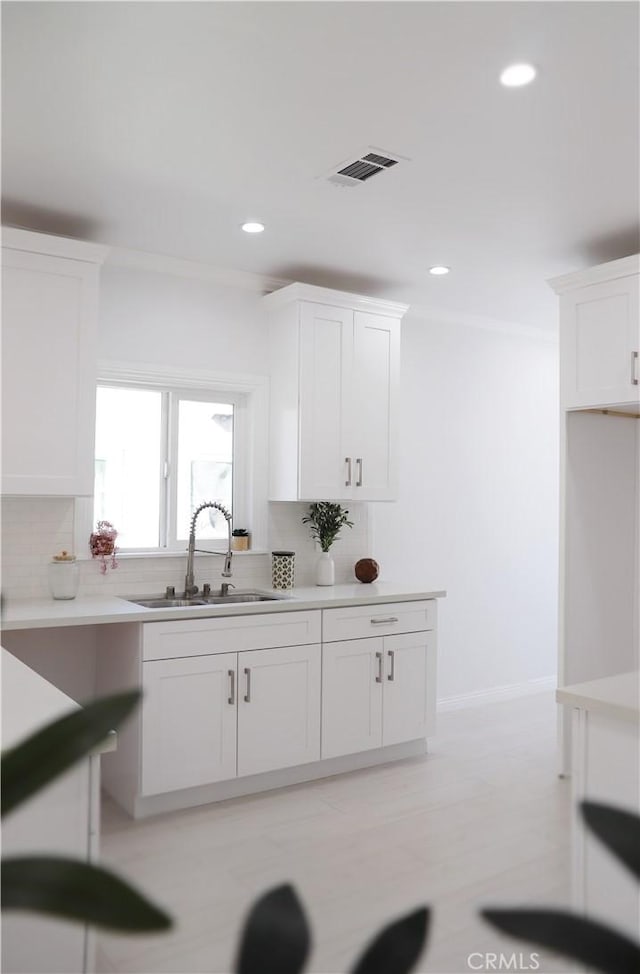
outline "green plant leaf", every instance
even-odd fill
[[[385,927],[372,941],[361,956],[353,970],[353,974],[407,974],[417,962],[426,944],[430,917],[430,911],[426,908],[420,908]]]
[[[95,701],[47,725],[15,747],[3,753],[1,768],[2,798],[2,817],[66,770],[104,740],[109,732],[121,723],[138,704],[141,694],[137,690],[118,694]]]
[[[483,909],[481,913],[489,923],[511,936],[548,948],[580,962],[591,969],[609,974],[629,974],[640,970],[640,946],[623,935],[595,921],[561,911],[530,909]]]
[[[581,812],[588,827],[598,838],[635,876],[640,879],[640,816],[614,807],[597,803],[584,801],[580,803]]]
[[[5,858],[2,862],[1,890],[3,910],[28,910],[92,924],[104,928],[133,931],[161,931],[171,928],[171,918],[163,911],[147,900],[133,888],[109,871],[76,860],[42,856],[44,857]]]
[[[310,930],[301,904],[292,886],[287,884],[268,891],[253,904],[244,925],[236,967],[237,974],[299,974],[303,969],[310,950],[311,941]]]

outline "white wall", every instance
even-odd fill
[[[223,286],[213,282],[115,265],[107,262],[103,268],[101,278],[98,354],[100,360],[120,360],[142,363],[170,364],[179,368],[195,367],[212,371],[265,374],[267,355],[267,332],[258,292]]]
[[[400,495],[397,503],[353,506],[355,526],[336,547],[337,582],[352,581],[352,564],[363,555],[378,559],[384,580],[423,580],[427,588],[447,588],[448,596],[440,605],[439,697],[450,698],[547,677],[556,671],[556,619],[558,451],[557,347],[548,341],[459,324],[424,320],[408,315],[402,326],[402,399]],[[262,375],[266,368],[266,333],[259,292],[165,273],[106,264],[102,277],[99,357],[103,359]],[[5,502],[2,588],[8,597],[46,596],[46,564],[55,550],[74,546],[81,555],[89,538],[73,539],[73,510],[69,501],[21,498]],[[102,577],[95,561],[82,565],[81,593],[138,594],[163,590],[166,584],[182,584],[183,558],[123,559],[120,568]],[[269,547],[295,549],[297,585],[312,584],[316,551],[300,521],[305,505],[269,505]],[[234,569],[239,586],[269,585],[270,556],[237,556]],[[198,571],[216,581],[220,559],[198,559]]]
[[[400,493],[398,503],[373,505],[373,556],[381,563],[381,576],[434,580],[449,592],[439,609],[439,698],[452,698],[505,685],[518,685],[555,674],[556,664],[558,488],[558,349],[554,342],[529,338],[523,331],[510,334],[458,324],[424,320],[409,315],[404,319],[402,338],[402,402],[400,456]]]
[[[217,282],[107,263],[101,273],[98,355],[100,360],[165,366],[242,375],[266,376],[268,359],[266,318],[260,304],[261,291],[223,285]],[[2,591],[9,598],[48,597],[47,564],[60,549],[74,550],[78,557],[87,557],[89,536],[74,538],[74,503],[71,499],[31,498],[7,498],[3,505]],[[83,561],[79,594],[139,595],[162,592],[169,583],[179,589],[184,582],[185,556],[151,558],[121,558],[117,569],[102,576],[98,561]],[[301,519],[306,510],[306,504],[272,504],[267,515],[268,549],[290,549],[296,551],[296,585],[313,585],[318,551]],[[362,504],[350,506],[354,528],[345,530],[334,549],[337,583],[354,581],[353,566],[358,559],[369,555],[367,506]],[[239,587],[261,587],[271,585],[270,554],[234,555],[234,583]],[[196,556],[197,580],[220,583],[221,559]]]

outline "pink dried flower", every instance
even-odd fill
[[[97,522],[97,530],[91,534],[89,543],[92,557],[101,559],[101,573],[106,575],[107,569],[107,556],[111,556],[111,567],[115,569],[118,565],[115,556],[117,549],[115,543],[118,533],[111,523],[105,520],[102,520]]]

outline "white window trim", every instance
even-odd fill
[[[236,420],[247,448],[238,452],[235,474],[242,499],[241,504],[243,524],[238,526],[247,527],[251,532],[253,549],[266,549],[267,537],[268,427],[269,386],[267,377],[243,373],[241,374],[169,367],[152,364],[101,360],[98,364],[96,384],[105,384],[160,387],[173,391],[193,391],[238,394],[245,399],[238,403]],[[76,499],[74,525],[74,546],[80,557],[90,559],[88,540],[93,529],[93,497]],[[140,550],[127,549],[123,557],[179,556],[182,552],[170,549]]]

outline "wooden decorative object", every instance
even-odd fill
[[[379,565],[373,558],[365,558],[358,561],[354,568],[356,578],[363,583],[371,583],[377,579],[379,574]]]

